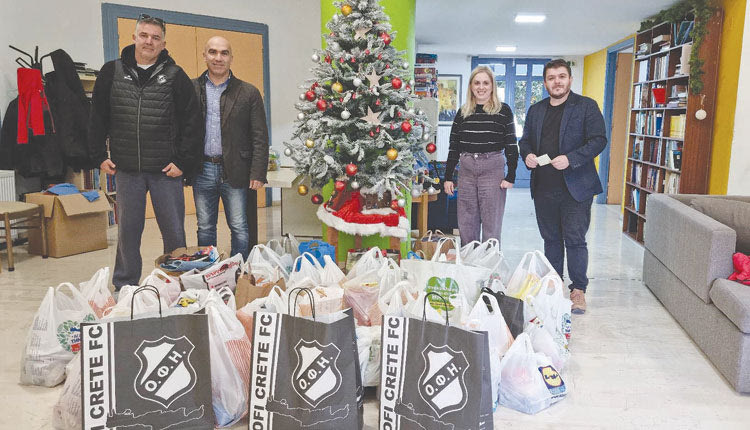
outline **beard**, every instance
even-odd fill
[[[566,97],[570,92],[570,87],[569,85],[561,88],[553,88],[556,89],[562,89],[562,93],[559,93],[559,95],[553,94],[553,92],[548,89],[548,93],[550,97],[556,99],[560,99]]]

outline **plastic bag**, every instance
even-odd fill
[[[248,256],[248,260],[243,266],[243,273],[249,273],[254,277],[257,285],[261,285],[267,282],[274,283],[281,279],[287,280],[293,266],[293,261],[290,255],[286,254],[287,259],[282,259],[277,252],[265,245],[260,244],[253,247]]]
[[[289,276],[286,288],[291,289],[302,286],[306,283],[317,285],[321,283],[321,273],[322,267],[314,257],[311,254],[307,253],[296,258],[294,262],[295,269]]]
[[[282,243],[275,239],[267,241],[266,248],[267,248],[275,253],[278,258],[278,262],[285,273],[286,273],[285,278],[288,278],[288,274],[293,270],[293,264],[296,257],[291,254]],[[250,259],[248,256],[248,260]],[[286,237],[285,240],[286,243]]]
[[[158,300],[157,295],[150,292],[138,293],[133,299],[133,293],[142,286],[134,286],[126,285],[121,288],[118,302],[105,317],[110,318],[131,317],[131,305],[133,316],[159,312],[160,309],[164,310],[168,308],[169,304],[161,291]]]
[[[262,298],[259,298],[237,310],[235,315],[242,325],[248,338],[251,343],[253,338],[254,314],[255,311],[264,310],[266,309],[267,296]]]
[[[519,264],[516,268],[507,284],[507,294],[523,300],[530,295],[536,295],[541,287],[540,281],[545,276],[549,274],[559,276],[541,251],[527,252],[524,256]]]
[[[562,399],[567,393],[567,387],[559,374],[546,355],[534,352],[530,338],[527,333],[522,333],[517,338],[505,355],[500,366],[500,372],[501,376],[499,394],[499,404],[529,414],[534,414],[548,407],[552,404]]]
[[[143,279],[140,285],[151,285],[157,288],[161,296],[165,301],[170,306],[177,298],[180,294],[182,290],[179,279],[169,275],[159,268],[155,268],[148,276]],[[122,300],[122,290],[120,293],[120,300]]]
[[[66,379],[63,388],[57,401],[53,407],[53,425],[55,429],[72,430],[79,430],[82,426],[81,391],[81,362],[80,357],[76,355],[65,367]]]
[[[344,279],[345,275],[344,274],[333,259],[328,255],[323,256],[324,263],[323,267],[320,271],[320,283],[325,286],[339,286],[340,282]]]
[[[79,283],[80,292],[86,299],[97,317],[100,318],[106,314],[110,308],[114,306],[116,302],[109,289],[109,280],[110,270],[108,266],[100,269],[94,274],[90,280]]]
[[[251,353],[252,345],[247,337],[244,328],[235,315],[234,311],[227,307],[217,293],[212,292],[209,296],[206,306],[210,339],[210,352],[212,391],[212,401],[217,427],[227,427],[236,423],[247,413],[248,403]]]
[[[233,290],[235,289],[237,280],[242,272],[243,259],[241,254],[238,253],[230,258],[220,261],[200,271],[192,270],[180,275],[180,281],[185,289],[219,289],[226,286]]]
[[[367,327],[361,326],[356,328],[357,343],[363,386],[376,386],[380,384],[381,352],[381,328],[378,326]]]
[[[419,291],[413,283],[407,280],[404,280],[397,283],[393,288],[386,290],[381,289],[378,299],[378,306],[382,315],[406,316],[404,312],[406,306],[413,302],[419,296]]]
[[[75,286],[69,283],[64,283],[55,288],[50,286],[35,316],[28,333],[21,361],[20,383],[27,385],[38,385],[50,387],[56,386],[64,380],[66,366],[80,349],[80,323],[96,320],[95,314],[88,303]],[[70,297],[59,290],[63,287],[67,287],[71,293]]]

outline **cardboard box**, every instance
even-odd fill
[[[183,255],[183,254],[190,255],[194,254],[204,248],[207,248],[204,246],[189,246],[191,247],[178,248],[167,254],[163,254],[156,259],[154,263],[156,268],[163,271],[169,275],[177,278],[186,272],[168,271],[161,267],[161,264],[165,263],[170,257],[175,257]],[[222,261],[226,258],[226,254],[220,249],[217,249],[219,253],[219,257],[216,262]]]
[[[107,212],[111,210],[109,203],[104,193],[98,191],[99,199],[90,202],[80,194],[74,194],[61,196],[41,193],[26,194],[26,202],[43,205],[44,210],[48,252],[49,256],[57,258],[107,248]],[[33,229],[29,234],[29,244],[28,249],[31,254],[41,255],[41,232]]]

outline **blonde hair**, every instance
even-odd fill
[[[485,73],[490,78],[492,87],[490,97],[486,104],[483,107],[485,113],[492,114],[496,114],[500,112],[502,105],[497,95],[497,90],[495,82],[495,78],[492,70],[488,66],[480,65],[473,70],[470,76],[467,94],[467,101],[461,108],[461,115],[465,118],[469,116],[475,112],[477,103],[471,90],[471,84],[478,73]]]

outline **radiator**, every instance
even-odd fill
[[[14,201],[17,199],[15,185],[15,172],[11,170],[0,170],[0,201]],[[4,237],[4,222],[0,220],[0,236]],[[11,234],[13,240],[17,240],[17,231],[13,230]]]

